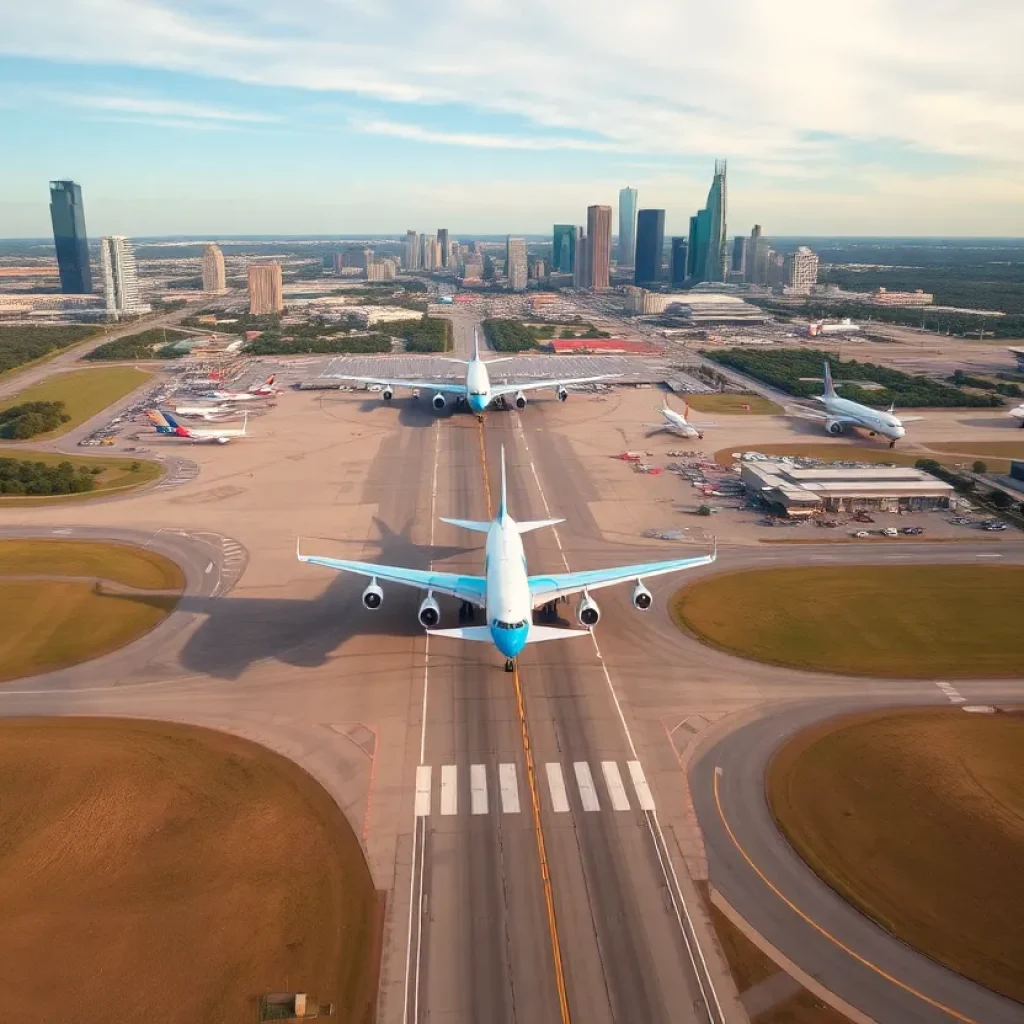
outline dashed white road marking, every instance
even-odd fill
[[[600,807],[591,770],[587,762],[574,762],[574,769],[580,794],[581,801],[584,811],[598,811]]]
[[[957,703],[961,704],[967,701],[950,683],[943,681],[936,681],[935,684],[946,697],[953,703]]]
[[[507,814],[520,812],[520,806],[516,768],[515,763],[501,763],[499,767],[499,781],[501,797],[502,811]]]
[[[431,797],[431,780],[432,770],[430,765],[418,765],[416,774],[415,817],[424,817],[430,815]]]
[[[653,797],[640,762],[636,760],[630,760],[627,764],[640,807],[645,811],[655,811],[655,805]]]
[[[443,765],[441,769],[440,810],[441,815],[453,815],[457,813],[457,765]]]
[[[618,766],[615,761],[601,761],[601,768],[609,794],[613,809],[617,811],[627,811],[631,808],[629,801]]]
[[[486,767],[482,764],[472,764],[470,768],[470,780],[471,814],[476,815],[488,814],[488,799],[486,773]]]
[[[557,763],[546,763],[545,768],[553,810],[557,813],[564,813],[569,811],[569,804],[564,782],[561,765]]]

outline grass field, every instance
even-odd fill
[[[747,394],[723,393],[719,394],[686,395],[686,400],[692,410],[727,415],[777,415],[783,412],[782,407],[759,395]]]
[[[739,656],[799,669],[891,678],[984,678],[1024,676],[1024,649],[1020,642],[1020,625],[1024,618],[1024,566],[947,566],[880,566],[783,568],[746,571],[707,577],[677,592],[669,606],[675,623],[704,641]]]
[[[963,453],[978,458],[982,458],[989,463],[990,469],[1002,460],[1015,459],[1024,459],[1024,440],[1018,441],[997,441],[964,443],[960,442],[951,442],[933,443],[930,447],[940,452]],[[967,461],[961,458],[956,461]]]
[[[58,436],[74,428],[149,381],[153,376],[130,366],[75,370],[57,374],[0,402],[0,411],[29,401],[64,401],[65,411],[71,418],[58,429],[38,436],[35,440]]]
[[[184,585],[184,576],[178,564],[151,550],[125,544],[70,540],[13,540],[0,540],[0,576],[35,574],[45,575],[98,577],[139,589],[160,590],[181,589]]]
[[[825,723],[794,738],[778,752],[767,770],[767,796],[778,825],[796,850],[825,881],[868,916],[906,942],[971,979],[1019,1001],[1024,1001],[1024,896],[1020,877],[1024,846],[1024,715],[967,715],[957,708],[877,712]]]
[[[376,993],[377,899],[358,841],[329,795],[294,764],[236,737],[172,724],[91,719],[7,719],[0,723],[0,908],[6,925],[0,936],[0,978],[6,1019],[104,1024],[112,1020],[168,1024],[208,1022],[250,1024],[256,1019],[256,996],[266,991],[305,991],[337,1006],[335,1021],[371,1024]]]
[[[733,457],[733,452],[754,451],[767,455],[801,456],[826,461],[854,461],[877,464],[893,464],[901,466],[914,466],[920,459],[932,459],[948,467],[971,460],[943,453],[943,445],[931,445],[937,451],[911,452],[879,446],[863,447],[853,443],[806,443],[794,442],[750,446],[746,448],[735,446],[715,452],[715,461],[724,466],[731,466],[736,461]],[[1006,460],[989,460],[989,469],[994,472],[1008,472],[1010,463]],[[963,450],[969,450],[970,446],[958,446]]]
[[[108,458],[100,456],[77,456],[60,453],[28,450],[19,446],[7,448],[0,446],[0,458],[11,458],[23,461],[43,462],[47,465],[55,465],[68,460],[77,470],[80,466],[93,467],[102,467],[102,472],[93,477],[95,487],[93,491],[70,495],[37,496],[0,495],[0,507],[7,505],[29,506],[59,502],[84,501],[116,491],[132,489],[159,479],[163,472],[162,464],[151,460],[126,458]],[[135,472],[131,468],[136,462],[140,468]]]

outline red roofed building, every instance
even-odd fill
[[[556,354],[590,353],[601,354],[617,354],[621,353],[651,355],[660,354],[660,349],[646,342],[621,339],[595,338],[574,338],[572,339],[553,339],[551,343],[553,350]]]

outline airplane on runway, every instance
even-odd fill
[[[1024,429],[1024,404],[1023,404],[1008,411],[1008,415],[1020,419],[1020,428]]]
[[[273,386],[276,374],[272,374],[261,384],[255,385],[247,391],[215,390],[199,393],[198,397],[221,402],[249,401],[271,397],[276,394],[276,390]]]
[[[210,429],[191,428],[180,425],[170,413],[164,413],[154,409],[148,409],[146,415],[159,434],[177,437],[195,442],[208,442],[227,444],[232,438],[247,437],[247,412],[243,417],[243,424],[241,428],[230,428],[222,427]]]
[[[486,535],[484,576],[468,576],[430,570],[420,570],[303,554],[297,541],[297,560],[370,578],[362,594],[362,603],[369,610],[379,609],[384,598],[381,583],[394,583],[427,591],[418,610],[419,623],[432,635],[492,643],[506,657],[505,671],[513,671],[515,659],[526,644],[584,636],[600,621],[600,608],[590,594],[594,590],[633,580],[632,603],[639,610],[650,609],[653,599],[643,579],[707,565],[716,560],[717,550],[708,555],[612,568],[529,576],[521,535],[565,521],[561,519],[517,522],[508,513],[504,449],[502,445],[500,503],[494,519],[489,522],[444,518],[440,521]],[[558,628],[533,624],[534,609],[553,609],[558,599],[580,593],[576,616],[583,629]],[[435,593],[461,599],[460,621],[472,621],[475,608],[484,608],[487,624],[438,629],[440,610]]]
[[[685,416],[689,413],[689,407],[685,405],[685,412],[681,414],[668,407],[667,396],[663,400],[663,406],[654,410],[661,413],[664,418],[664,422],[657,424],[644,424],[648,429],[647,437],[662,431],[678,434],[689,439],[703,439],[703,428],[717,425],[713,423],[690,423]]]
[[[495,401],[515,394],[514,403],[517,409],[525,408],[527,401],[525,392],[553,386],[560,402],[568,398],[567,386],[595,382],[618,376],[614,374],[560,380],[552,379],[511,384],[493,384],[490,379],[488,368],[498,363],[510,361],[511,356],[485,361],[480,358],[478,333],[474,330],[474,351],[472,359],[467,361],[455,358],[445,358],[444,361],[460,364],[466,367],[465,383],[456,383],[443,380],[431,381],[337,375],[341,379],[381,386],[384,402],[392,399],[395,386],[416,389],[429,389],[435,391],[431,403],[438,413],[446,407],[449,396],[454,396],[459,404],[466,402],[479,417]]]
[[[872,437],[879,433],[890,440],[890,448],[894,447],[897,440],[905,436],[904,424],[922,419],[915,416],[899,418],[894,413],[894,404],[886,411],[878,410],[854,401],[839,397],[833,384],[829,362],[824,362],[824,394],[814,398],[824,406],[823,412],[803,407],[791,407],[786,411],[798,416],[824,421],[827,432],[835,436],[841,435],[848,426],[860,427],[867,430]]]

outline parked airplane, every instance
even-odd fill
[[[262,384],[254,386],[246,391],[216,390],[200,393],[198,397],[223,402],[248,401],[270,397],[277,393],[274,387],[275,375],[271,374]]]
[[[648,428],[647,437],[662,431],[678,434],[689,439],[702,439],[704,428],[716,425],[710,422],[698,424],[688,422],[686,416],[689,412],[689,406],[685,406],[684,413],[680,414],[668,407],[667,396],[663,400],[663,406],[654,410],[661,413],[664,418],[663,423],[643,425]]]
[[[170,413],[163,413],[158,410],[151,409],[146,411],[146,415],[156,428],[159,434],[178,437],[197,442],[208,441],[226,445],[232,438],[248,436],[246,431],[248,414],[243,415],[243,424],[241,428],[231,428],[221,427],[209,429],[203,429],[181,426]]]
[[[208,421],[218,421],[226,419],[235,418],[236,413],[223,405],[215,405],[189,406],[175,406],[175,413],[182,416],[198,418]]]
[[[824,421],[827,432],[838,437],[849,426],[860,427],[867,430],[872,437],[879,433],[890,440],[890,448],[894,447],[897,440],[905,436],[904,423],[918,421],[921,417],[896,417],[893,404],[888,411],[878,410],[854,401],[839,397],[833,384],[829,362],[824,362],[824,394],[814,398],[824,406],[824,412],[804,407],[790,407],[787,411],[799,416]]]
[[[430,570],[420,570],[302,554],[297,543],[297,558],[302,561],[366,577],[370,580],[361,597],[366,609],[377,610],[383,602],[382,581],[427,590],[418,610],[419,623],[433,635],[492,643],[506,657],[505,671],[513,671],[514,660],[526,644],[583,636],[599,622],[601,612],[590,591],[633,580],[632,603],[638,610],[648,610],[653,598],[643,579],[706,565],[715,561],[716,551],[708,555],[606,569],[529,576],[521,536],[531,531],[561,523],[563,519],[517,522],[508,513],[504,450],[502,446],[500,503],[494,520],[486,522],[444,518],[440,521],[487,535],[484,576],[467,576]],[[559,599],[580,593],[576,616],[583,630],[533,625],[533,609],[554,606]],[[440,610],[435,593],[461,599],[460,621],[472,621],[475,607],[484,609],[488,625],[438,629]]]
[[[1020,419],[1020,427],[1024,429],[1024,404],[1023,404],[1008,411],[1008,415]]]
[[[445,361],[466,366],[465,383],[457,383],[444,380],[427,381],[389,378],[334,375],[342,379],[380,386],[385,402],[392,399],[395,386],[417,389],[430,389],[434,391],[432,403],[435,410],[440,411],[446,407],[449,396],[454,396],[459,403],[466,402],[477,415],[482,415],[492,402],[515,394],[514,405],[519,409],[525,408],[527,401],[525,392],[553,386],[560,401],[565,401],[568,396],[566,386],[594,382],[618,376],[614,374],[560,380],[552,379],[517,383],[491,384],[488,368],[500,362],[508,362],[511,356],[485,361],[480,358],[478,334],[474,331],[474,357],[469,361],[447,357]]]

